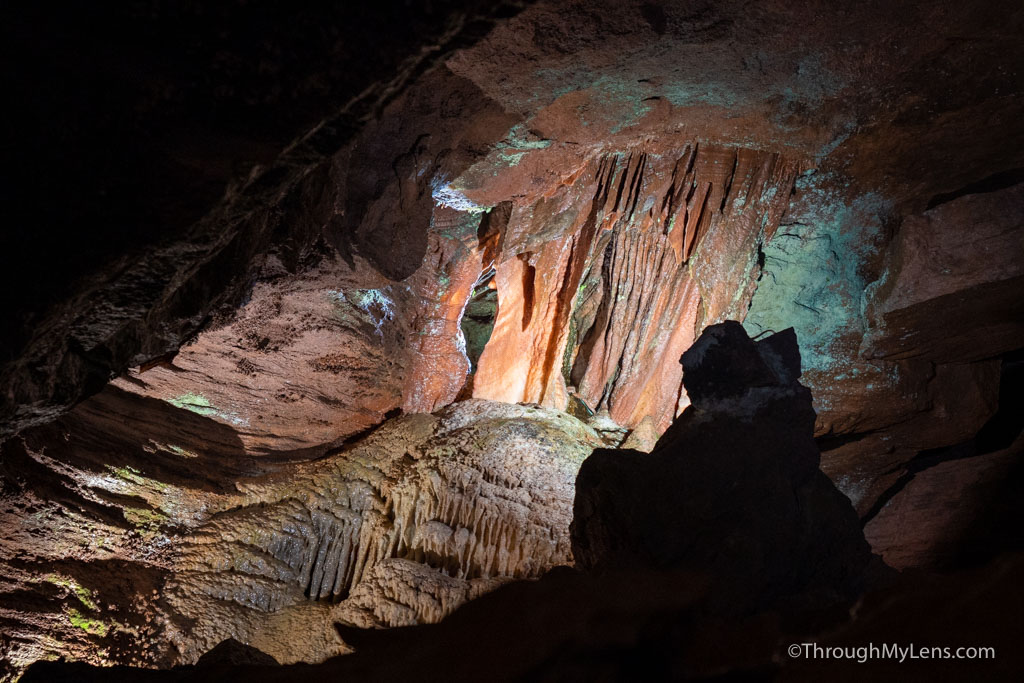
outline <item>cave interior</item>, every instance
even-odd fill
[[[7,108],[0,380],[0,681],[342,680],[601,681],[1023,680],[1024,606],[1024,4],[991,0],[834,3],[821,0],[454,0],[353,2],[193,1],[71,5],[42,2],[4,8]]]

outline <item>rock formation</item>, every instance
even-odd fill
[[[738,610],[761,608],[795,595],[849,599],[859,592],[869,552],[851,504],[819,469],[819,456],[813,437],[814,414],[809,391],[799,383],[800,358],[792,328],[753,343],[738,322],[729,321],[708,327],[682,357],[683,379],[692,403],[647,455],[631,451],[598,450],[585,462],[577,479],[572,535],[577,568],[592,571],[612,571],[638,567],[681,570],[710,577],[710,593]]]
[[[534,401],[564,409],[568,403],[567,382],[591,410],[606,410],[614,421],[632,428],[649,417],[662,432],[687,403],[679,373],[669,369],[704,324],[738,314],[747,305],[756,264],[756,245],[771,238],[795,175],[795,166],[776,155],[692,143],[677,151],[660,146],[591,159],[552,193],[545,193],[536,204],[513,209],[495,261],[499,313],[474,377],[473,396],[508,401]]]
[[[858,581],[886,576],[881,560],[899,569],[895,598],[946,594],[914,572],[948,571],[997,591],[1023,545],[1020,496],[1024,211],[1024,8],[993,0],[891,2],[579,0],[310,3],[286,11],[255,0],[220,3],[132,3],[58,11],[13,7],[1,23],[13,53],[5,210],[0,347],[0,681],[45,658],[169,668],[211,653],[204,675],[225,677],[261,652],[282,664],[319,661],[352,648],[366,677],[365,652],[420,636],[375,632],[425,622],[480,623],[476,606],[565,594],[499,632],[520,638],[517,674],[591,672],[590,655],[654,677],[776,670],[765,653],[714,663],[668,636],[650,618],[659,601],[680,618],[664,628],[694,631],[691,606],[733,603],[731,615],[696,630],[745,638],[747,618],[797,618],[796,603],[851,595]],[[607,608],[618,623],[594,642],[577,636]],[[662,515],[680,518],[678,544],[664,540]],[[575,503],[580,554],[571,550],[569,521]],[[595,448],[578,493],[575,470]],[[720,499],[733,501],[729,515],[710,515]],[[895,619],[878,592],[877,619]],[[878,559],[867,562],[857,523]],[[545,576],[534,588],[501,584]]]
[[[881,633],[893,643],[921,631],[919,616],[927,613],[933,622],[924,628],[942,643],[965,634],[963,619],[974,622],[1002,598],[1021,606],[1020,557],[988,572],[907,584],[896,579],[860,598],[855,609],[841,609],[863,592],[868,550],[851,505],[817,467],[809,392],[798,383],[801,362],[791,329],[753,343],[738,323],[731,321],[709,327],[683,357],[684,377],[693,402],[648,455],[627,451],[598,450],[585,461],[578,478],[572,537],[577,569],[558,568],[537,581],[508,584],[465,606],[437,626],[387,631],[359,630],[345,624],[337,629],[357,650],[310,668],[253,666],[245,671],[255,681],[283,681],[310,674],[372,681],[420,676],[476,681],[485,669],[489,680],[699,680],[727,676],[764,680],[797,680],[832,675],[829,661],[794,657],[784,644],[858,648]],[[113,672],[127,682],[156,680],[157,672],[41,663],[31,667],[24,680],[96,680]],[[239,648],[227,640],[191,666],[170,673],[166,680],[210,680],[233,669],[207,669],[216,654]],[[942,663],[948,672],[982,671],[1001,680],[1014,668],[991,660]],[[934,675],[909,661],[866,661],[857,667],[910,672],[911,681]],[[1004,649],[1014,642],[1006,620],[973,630]],[[961,594],[966,580],[972,585],[971,600]],[[927,601],[937,595],[944,598],[942,609]]]
[[[30,590],[49,598],[30,611],[9,608],[3,616],[11,635],[4,656],[15,663],[69,652],[88,661],[108,662],[113,643],[124,650],[116,659],[141,664],[190,663],[228,637],[254,646],[281,662],[315,661],[346,650],[331,626],[336,620],[364,627],[436,622],[462,603],[510,579],[536,577],[555,566],[572,563],[569,535],[575,475],[581,462],[601,441],[597,433],[572,417],[539,407],[466,400],[435,415],[412,415],[391,420],[365,438],[323,458],[254,477],[232,490],[217,485],[230,453],[210,447],[219,422],[168,405],[167,416],[181,415],[171,442],[131,442],[141,435],[107,411],[133,396],[113,389],[85,402],[49,428],[37,429],[3,451],[9,482],[17,475],[24,484],[5,496],[4,600]],[[102,426],[120,431],[122,453],[139,448],[150,455],[149,468],[115,467],[90,450],[112,442]],[[49,429],[70,435],[62,451],[35,445],[51,438]],[[126,561],[139,569],[109,583]],[[57,533],[47,545],[38,536]]]

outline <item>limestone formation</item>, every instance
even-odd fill
[[[1024,297],[1024,5],[990,0],[831,3],[820,0],[465,0],[302,3],[286,9],[256,0],[216,3],[94,3],[60,9],[26,2],[4,14],[10,70],[0,281],[0,682],[46,658],[166,669],[207,659],[180,674],[227,681],[272,656],[283,679],[318,672],[375,680],[445,678],[664,679],[789,676],[776,648],[783,637],[857,637],[859,608],[896,624],[888,604],[922,604],[949,591],[922,579],[941,569],[1003,593],[1022,539],[1020,480]],[[852,597],[863,578],[873,593],[851,613],[826,599]],[[86,680],[90,670],[70,664],[37,670]],[[485,644],[453,658],[444,637]],[[321,669],[296,668],[355,650]],[[813,666],[813,680],[842,680]],[[576,504],[577,548],[568,532]],[[800,604],[827,611],[818,622]]]
[[[4,656],[17,663],[60,652],[63,637],[74,643],[76,657],[96,662],[108,661],[100,648],[119,642],[121,661],[162,665],[193,662],[226,638],[247,643],[283,662],[316,661],[346,650],[331,625],[337,621],[369,628],[437,622],[458,606],[508,580],[536,577],[553,567],[573,562],[569,539],[574,480],[581,461],[601,442],[597,433],[573,417],[538,406],[491,403],[473,399],[431,415],[411,415],[391,420],[368,436],[321,459],[242,479],[230,490],[197,487],[209,462],[225,455],[198,445],[214,431],[177,434],[175,443],[148,442],[155,459],[154,469],[114,468],[83,460],[64,466],[34,447],[31,436],[18,448],[5,449],[5,461],[20,458],[22,474],[36,469],[35,481],[19,492],[7,491],[4,511],[9,528],[22,530],[6,539],[3,569],[5,600],[48,580],[50,587],[36,611],[8,610],[4,617],[15,637],[6,643]],[[88,449],[89,408],[102,394],[69,413],[55,429],[75,429],[64,457]],[[105,578],[112,557],[128,558],[147,570],[144,584],[129,574],[112,586]],[[32,537],[61,519],[55,543],[43,548]],[[220,423],[206,416],[179,424],[212,429]],[[178,459],[177,480],[156,463]],[[119,521],[116,503],[123,500],[133,505]],[[19,566],[46,567],[42,580]],[[133,605],[123,604],[123,595],[136,595]],[[91,519],[75,510],[94,508]],[[125,449],[135,431],[125,430]],[[120,604],[112,614],[106,600]],[[186,408],[167,410],[193,416]]]
[[[691,143],[679,150],[643,149],[594,158],[554,191],[528,207],[514,207],[506,229],[496,267],[498,314],[474,379],[474,396],[507,401],[538,401],[564,410],[568,402],[567,383],[592,411],[607,410],[614,421],[631,428],[649,417],[662,432],[687,403],[679,373],[666,369],[691,343],[703,324],[735,315],[745,309],[756,275],[756,245],[772,238],[797,167],[777,155]]]

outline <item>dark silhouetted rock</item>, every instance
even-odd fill
[[[750,387],[768,386],[780,382],[759,353],[756,346],[739,323],[731,320],[708,328],[683,355],[681,361],[684,367],[684,385],[693,404],[742,395]]]
[[[813,438],[814,414],[809,390],[799,384],[799,352],[791,329],[754,343],[739,324],[731,321],[709,327],[683,358],[685,385],[693,403],[663,436],[650,454],[599,449],[583,464],[578,478],[572,530],[574,556],[578,567],[588,571],[623,570],[638,568],[685,570],[710,576],[714,608],[747,610],[800,596],[800,602],[847,598],[857,594],[870,553],[851,504],[819,469],[819,454]]]
[[[196,663],[197,667],[232,665],[278,665],[277,660],[270,655],[256,648],[233,639],[233,638],[224,640],[200,657]]]

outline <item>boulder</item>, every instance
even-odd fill
[[[744,611],[798,598],[798,603],[850,598],[858,593],[870,553],[851,504],[819,469],[819,454],[813,438],[814,414],[809,390],[799,384],[799,352],[792,329],[754,343],[739,323],[728,321],[708,328],[682,359],[686,389],[693,403],[661,438],[650,454],[599,449],[584,462],[577,479],[572,538],[577,567],[586,571],[649,569],[691,571],[709,577],[711,599],[717,609]]]

